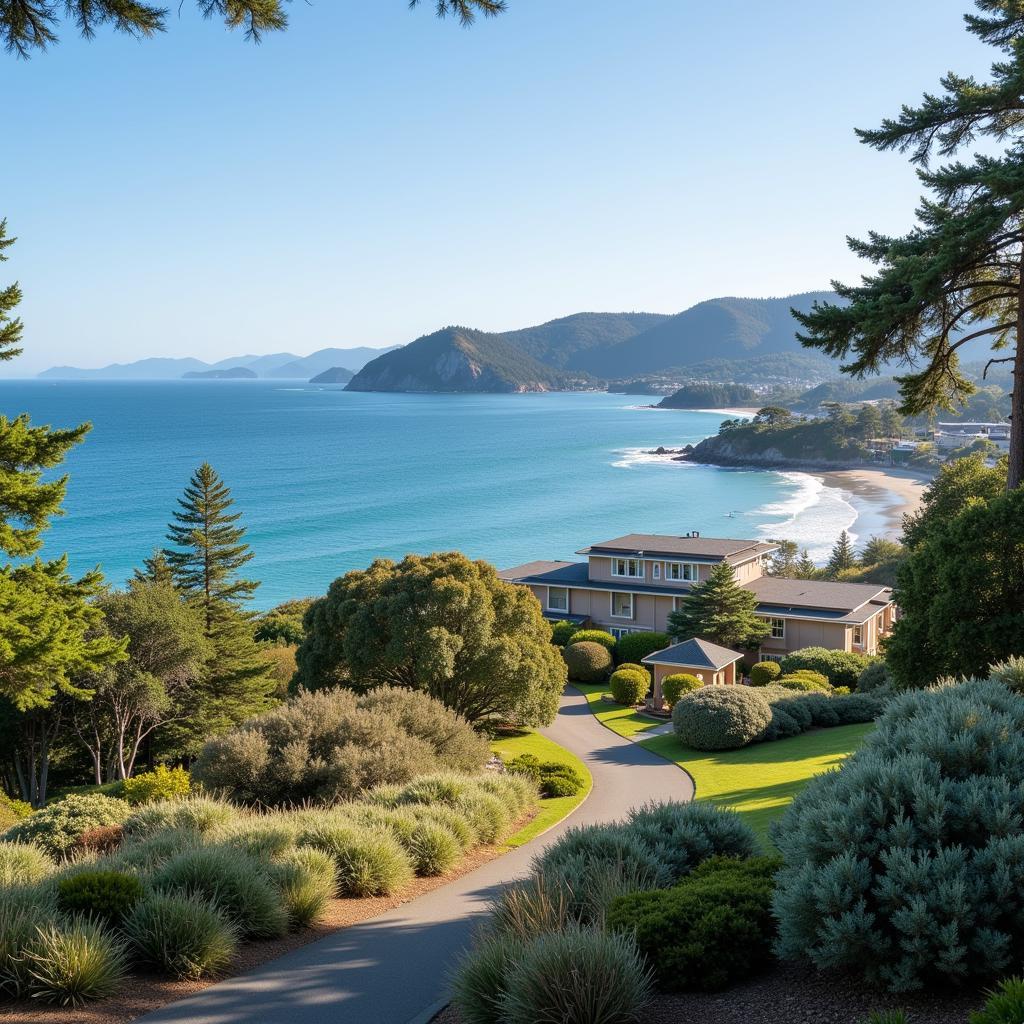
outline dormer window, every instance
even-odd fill
[[[639,579],[644,578],[644,569],[642,560],[631,558],[613,558],[611,561],[611,575],[615,577],[621,577]]]
[[[699,579],[699,567],[696,563],[680,562],[667,562],[665,565],[665,578],[672,581],[691,582],[697,582]]]

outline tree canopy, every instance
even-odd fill
[[[844,303],[816,303],[809,313],[792,310],[806,332],[799,336],[805,345],[849,361],[842,370],[857,377],[880,372],[890,363],[908,367],[899,381],[903,413],[917,414],[962,403],[976,388],[960,369],[959,349],[973,340],[987,338],[996,352],[992,361],[1013,363],[1012,429],[1007,486],[1012,489],[1024,482],[1024,119],[1024,10],[1018,0],[975,0],[979,13],[966,16],[968,31],[1002,52],[988,83],[950,73],[943,77],[941,95],[926,94],[918,107],[904,106],[898,118],[886,120],[879,129],[858,132],[862,141],[878,149],[907,151],[920,166],[919,177],[929,194],[918,206],[916,227],[900,238],[871,231],[865,240],[849,239],[850,250],[879,268],[856,285],[832,284]],[[928,165],[933,151],[949,158],[981,136],[1007,146],[1001,154],[982,153],[932,169]]]
[[[668,620],[669,633],[677,640],[700,638],[731,648],[756,648],[770,633],[770,624],[756,613],[757,599],[754,593],[739,586],[732,566],[724,561],[714,566],[706,580],[696,584],[682,600],[678,609],[670,613]]]
[[[25,58],[58,42],[58,32],[62,19],[73,21],[77,30],[84,38],[91,39],[101,27],[134,37],[147,37],[166,30],[169,11],[166,7],[137,0],[11,0],[0,3],[0,32],[6,51]],[[266,33],[285,30],[288,24],[286,0],[195,0],[196,8],[208,19],[219,19],[230,29],[242,29],[247,39],[258,43]],[[471,25],[477,15],[494,16],[506,9],[507,0],[435,0],[434,7],[438,17],[454,16],[464,25]],[[420,0],[408,0],[411,8],[419,5]]]
[[[362,691],[381,684],[425,691],[473,723],[495,716],[527,725],[545,725],[553,720],[566,679],[566,668],[536,599],[527,589],[504,582],[488,563],[470,560],[456,551],[425,556],[409,555],[399,563],[378,559],[368,569],[350,572],[334,581],[325,597],[314,602],[305,617],[306,636],[298,650],[296,684],[309,689],[340,685]]]

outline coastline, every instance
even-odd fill
[[[897,537],[902,533],[903,516],[914,512],[920,507],[924,492],[931,480],[929,475],[891,467],[863,467],[843,470],[808,471],[809,475],[816,477],[828,487],[840,490],[857,512],[857,519],[853,525],[854,532],[863,539],[867,533],[856,527],[870,512],[884,520],[886,536]]]

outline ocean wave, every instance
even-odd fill
[[[855,543],[859,535],[852,529],[858,519],[858,510],[841,490],[826,486],[820,478],[799,472],[778,473],[782,479],[793,485],[793,492],[781,501],[766,504],[753,511],[752,515],[759,518],[767,517],[774,521],[761,523],[757,528],[761,538],[775,537],[793,540],[801,549],[806,548],[811,558],[818,562],[826,560],[836,539],[845,528]]]
[[[671,467],[692,467],[693,463],[674,461],[671,456],[653,454],[649,448],[626,448],[622,449],[616,449],[614,453],[617,457],[611,463],[612,467],[628,469],[643,465],[655,465]]]

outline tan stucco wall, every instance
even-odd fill
[[[653,665],[653,681],[651,697],[652,702],[659,707],[663,700],[662,683],[666,677],[675,674],[689,674],[698,678],[706,685],[736,685],[736,662],[724,669],[714,672],[708,669],[691,668],[683,666]]]
[[[817,646],[839,650],[850,650],[850,631],[848,626],[834,623],[826,623],[786,618],[786,635],[784,639],[766,638],[762,645],[762,653],[784,653],[811,646]]]

